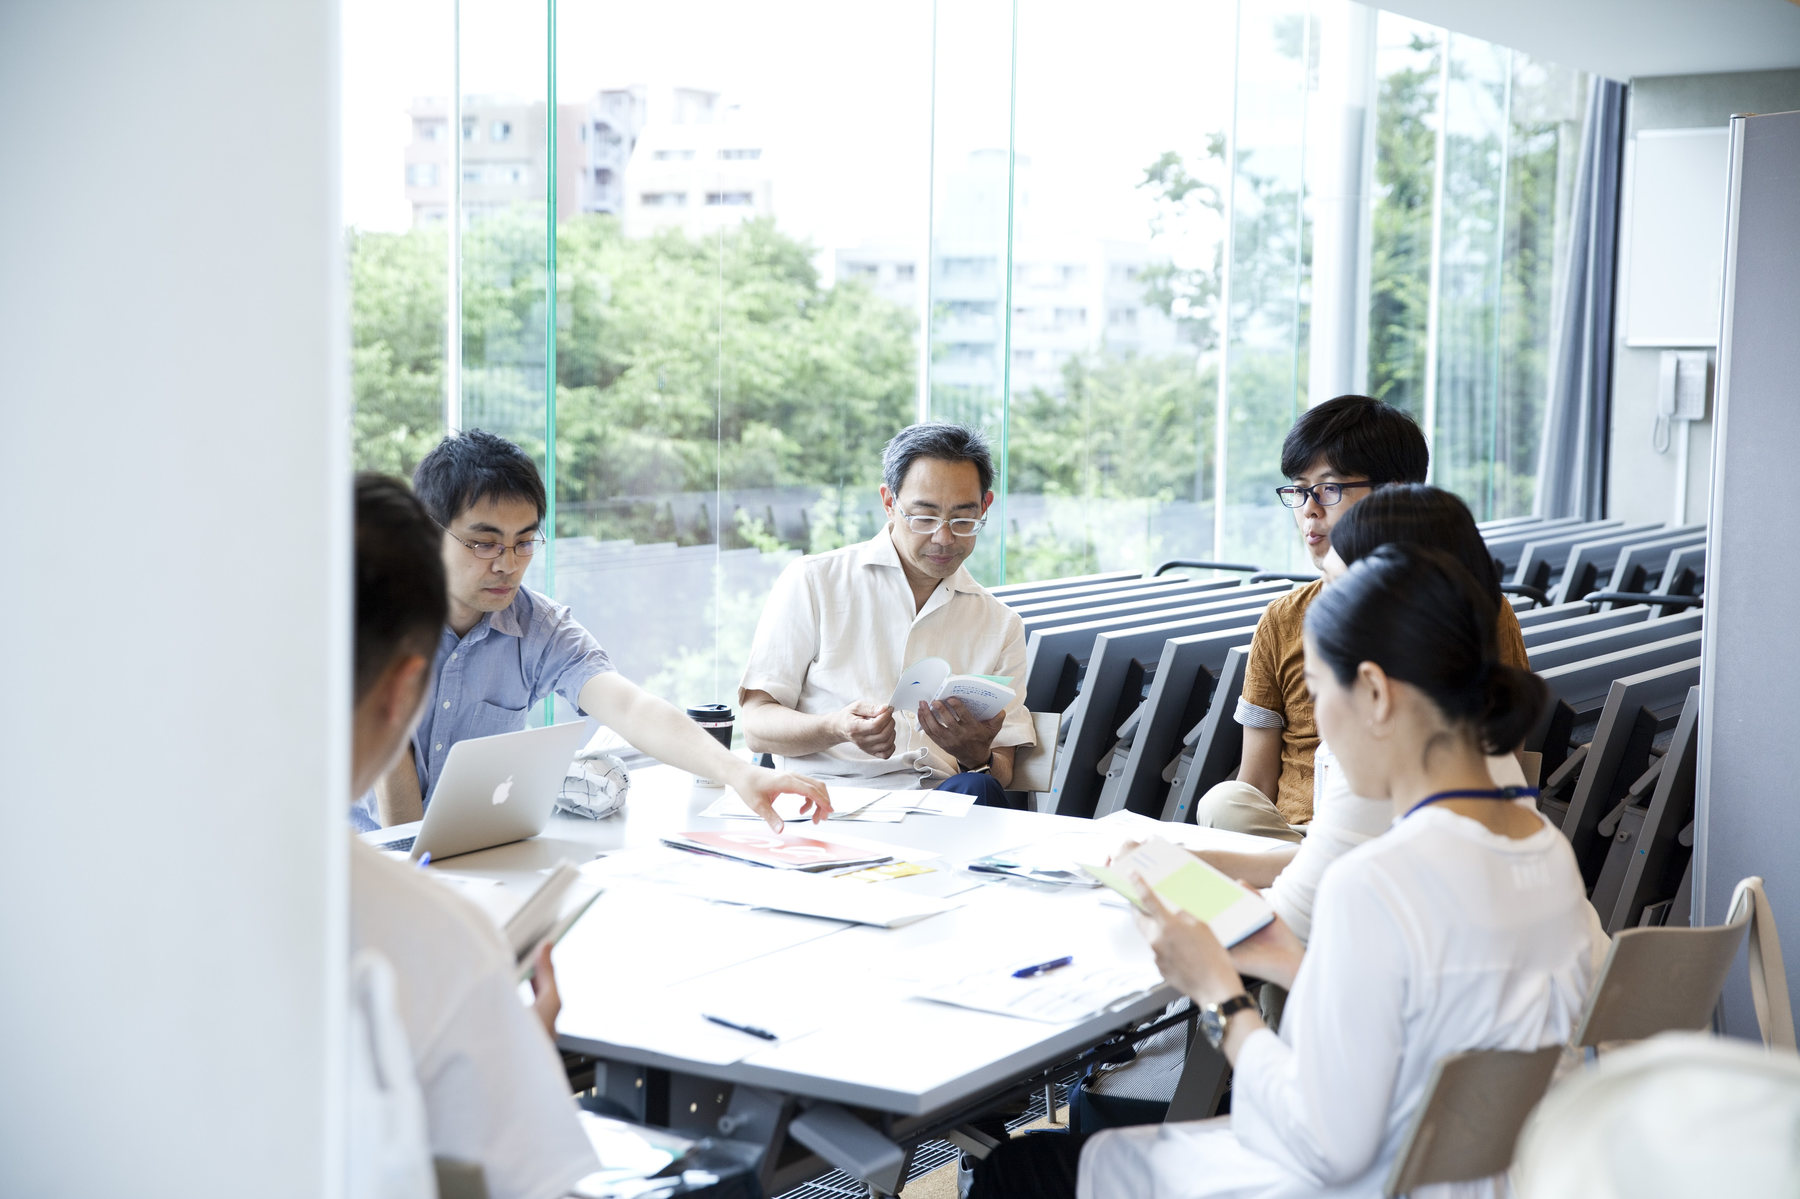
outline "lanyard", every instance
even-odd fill
[[[1429,795],[1411,807],[1402,818],[1403,820],[1429,805],[1452,799],[1464,798],[1494,800],[1514,800],[1528,797],[1536,800],[1539,793],[1537,788],[1509,786],[1495,789],[1473,789],[1444,791]]]

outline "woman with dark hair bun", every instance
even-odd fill
[[[1304,674],[1319,726],[1356,794],[1387,803],[1394,827],[1339,857],[1320,884],[1311,941],[1303,945],[1280,919],[1227,952],[1205,924],[1145,893],[1144,928],[1164,977],[1199,1007],[1201,1027],[1235,1066],[1230,1119],[1115,1129],[1080,1138],[1035,1137],[1003,1143],[976,1174],[981,1195],[1052,1194],[1045,1157],[1078,1163],[1073,1189],[1082,1199],[1158,1196],[1379,1196],[1437,1060],[1475,1048],[1534,1049],[1570,1038],[1594,977],[1595,957],[1582,880],[1566,838],[1537,812],[1528,789],[1495,787],[1487,756],[1516,744],[1547,698],[1543,682],[1497,657],[1494,597],[1449,554],[1413,546],[1388,544],[1363,557],[1314,600],[1305,618]],[[1239,971],[1290,988],[1279,1036],[1264,1025]],[[1445,1188],[1454,1197],[1503,1194],[1503,1178]],[[1035,1191],[1007,1185],[1027,1177]]]
[[[1328,581],[1341,576],[1348,565],[1386,544],[1407,544],[1433,548],[1450,555],[1469,572],[1497,617],[1495,639],[1500,662],[1524,670],[1530,667],[1517,619],[1499,591],[1499,573],[1467,505],[1452,493],[1424,484],[1395,484],[1374,491],[1341,518],[1334,528],[1331,547],[1322,564]],[[1301,844],[1263,853],[1203,850],[1199,855],[1214,866],[1250,884],[1265,888],[1265,897],[1301,940],[1309,938],[1317,888],[1327,866],[1357,845],[1384,832],[1392,822],[1387,803],[1359,796],[1348,787],[1328,740],[1322,737],[1314,755],[1312,820]],[[1489,757],[1490,773],[1497,784],[1525,785],[1526,777],[1515,754],[1516,742]]]

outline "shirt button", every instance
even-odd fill
[[[442,743],[436,743],[434,746],[434,751],[441,751],[443,747]]]
[[[458,652],[453,652],[449,657],[450,660],[455,660],[458,656]]]
[[[450,701],[442,701],[442,708],[447,709],[451,706]]]

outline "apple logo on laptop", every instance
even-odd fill
[[[506,779],[497,786],[493,792],[491,802],[495,806],[505,803],[509,797],[513,782],[513,778],[510,774]]]

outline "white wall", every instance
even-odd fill
[[[1630,522],[1678,520],[1695,523],[1707,519],[1712,427],[1711,405],[1706,420],[1693,423],[1687,465],[1685,513],[1678,518],[1673,503],[1679,488],[1681,426],[1675,425],[1668,449],[1659,451],[1653,442],[1661,350],[1626,346],[1622,311],[1615,330],[1607,515]],[[1800,110],[1800,71],[1772,71],[1715,75],[1644,78],[1632,81],[1628,106],[1627,137],[1644,130],[1724,127],[1733,113]],[[1717,243],[1722,260],[1724,212],[1720,210],[1717,227],[1694,232]],[[1621,234],[1620,261],[1633,252],[1628,229]],[[1654,255],[1654,246],[1640,250]]]
[[[104,4],[65,0],[7,0],[0,8],[0,461],[7,539],[0,608],[4,783],[0,791],[0,1195],[327,1196],[341,1192],[340,1066],[348,665],[346,388],[336,145],[336,4],[331,0],[201,0]]]

